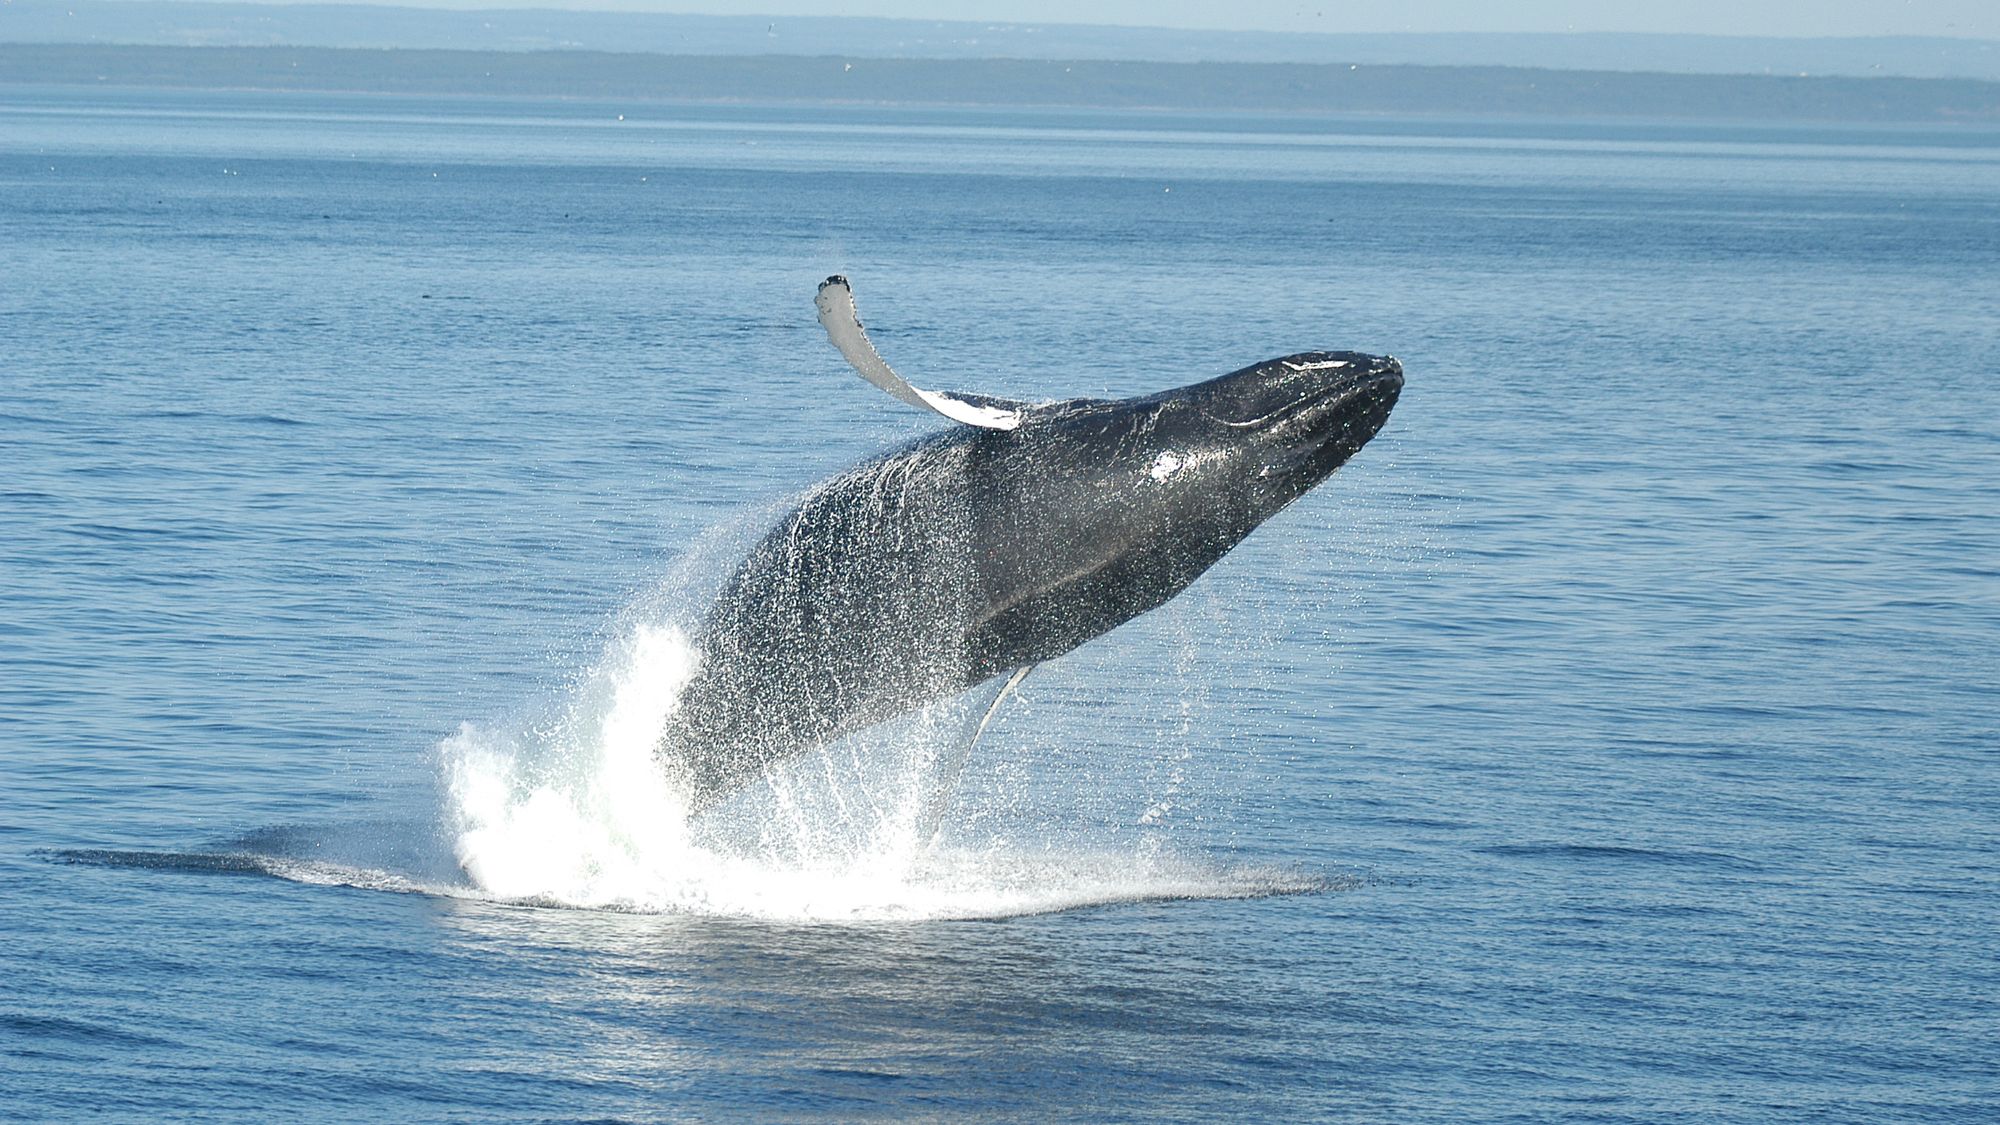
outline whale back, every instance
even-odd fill
[[[698,806],[720,798],[783,757],[969,687],[960,623],[974,616],[979,584],[971,566],[972,519],[966,477],[968,436],[982,432],[966,428],[946,432],[856,467],[811,489],[739,565],[708,614],[697,642],[701,658],[662,739],[662,756]]]

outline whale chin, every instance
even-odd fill
[[[1318,485],[1349,460],[1384,427],[1404,385],[1401,364],[1392,357],[1366,357],[1372,362],[1359,370],[1346,371],[1306,394],[1280,418],[1270,422],[1262,438],[1266,446],[1260,478],[1277,506],[1284,506]]]
[[[1392,357],[1385,357],[1382,365],[1363,374],[1328,398],[1318,411],[1322,418],[1312,427],[1320,433],[1321,461],[1333,458],[1326,468],[1328,473],[1350,458],[1382,429],[1400,396],[1404,381],[1400,362]]]

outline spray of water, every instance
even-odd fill
[[[1127,834],[1125,847],[1082,844],[1077,838],[1008,839],[1005,818],[952,811],[961,755],[998,686],[848,738],[774,773],[743,796],[694,820],[654,756],[659,735],[700,657],[683,628],[656,616],[638,613],[611,640],[598,663],[577,678],[555,720],[509,728],[465,725],[438,746],[448,835],[470,891],[499,899],[588,908],[699,913],[790,920],[852,920],[1010,916],[1112,902],[1258,895],[1312,889],[1312,881],[1265,870],[1228,869],[1176,852],[1157,834]]]

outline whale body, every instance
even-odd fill
[[[872,383],[963,423],[873,458],[808,490],[733,572],[698,632],[699,664],[667,722],[657,756],[698,811],[762,776],[766,768],[836,738],[1054,658],[1171,599],[1267,519],[1327,478],[1381,429],[1403,385],[1401,364],[1392,357],[1319,350],[1278,357],[1190,386],[1125,400],[1080,399],[1038,404],[916,390],[887,369],[861,334],[843,278],[822,285],[821,311],[835,342]]]

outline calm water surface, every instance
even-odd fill
[[[1970,133],[776,109],[10,89],[0,103],[0,1117],[765,1118],[1985,1121],[2000,1110],[2000,266],[2000,136]],[[1252,537],[1184,598],[1032,675],[975,752],[939,840],[915,839],[898,800],[966,718],[943,712],[809,762],[703,828],[672,824],[631,746],[689,656],[672,629],[789,492],[933,424],[853,379],[812,321],[813,284],[848,273],[881,349],[918,382],[1030,398],[1151,392],[1310,346],[1396,353],[1410,381],[1386,432],[1330,482]]]

